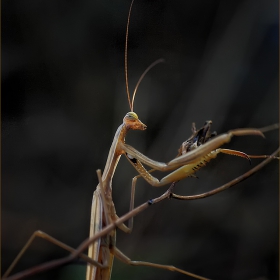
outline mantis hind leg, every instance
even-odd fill
[[[130,212],[134,209],[135,195],[136,185],[138,178],[139,178],[143,177],[140,175],[136,175],[138,176],[133,177],[131,187],[131,192],[130,205],[129,212]],[[122,224],[118,227],[122,230],[127,233],[131,233],[133,228],[133,215],[128,221],[128,226],[124,225],[126,224]],[[150,173],[156,170],[154,169],[152,169],[146,172]],[[117,218],[118,218],[117,214],[116,217]]]
[[[209,279],[189,272],[178,268],[174,266],[170,265],[165,265],[148,262],[140,261],[134,261],[129,258],[125,255],[117,248],[115,246],[114,250],[114,253],[115,257],[119,259],[121,261],[129,265],[136,266],[146,266],[161,269],[168,270],[174,272],[178,272],[182,274],[184,274],[191,277],[195,279],[205,280]]]
[[[3,279],[7,277],[11,272],[22,257],[23,255],[31,245],[37,236],[38,237],[44,239],[53,244],[67,251],[71,252],[71,253],[76,251],[77,250],[60,241],[46,233],[42,231],[38,230],[37,229],[31,236],[19,253],[2,277]],[[106,268],[107,267],[93,260],[86,255],[84,254],[79,254],[80,258],[92,265],[102,268]]]

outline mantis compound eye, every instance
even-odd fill
[[[132,112],[128,112],[125,117],[129,119],[130,120],[138,120],[138,115],[136,113]]]

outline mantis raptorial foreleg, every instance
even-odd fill
[[[167,163],[158,162],[150,159],[132,147],[126,144],[122,145],[126,153],[126,156],[130,162],[139,173],[147,182],[153,186],[158,187],[177,181],[181,180],[192,175],[199,169],[212,159],[216,157],[218,153],[223,153],[241,156],[247,158],[249,157],[245,154],[237,151],[222,149],[217,149],[222,145],[230,141],[233,136],[254,135],[264,136],[262,132],[256,129],[236,129],[238,130],[233,130],[218,136],[206,143],[174,159]],[[147,165],[154,169],[161,171],[168,171],[177,169],[160,180],[151,175],[143,166],[143,164]]]
[[[253,168],[248,171],[240,176],[229,182],[215,189],[208,192],[196,195],[184,196],[173,193],[170,196],[170,198],[174,198],[180,200],[192,200],[201,199],[214,195],[227,189],[237,184],[251,176],[262,168],[272,160],[274,159],[278,159],[279,161],[279,157],[276,156],[279,155],[280,149],[279,147],[277,150],[270,155],[253,156],[256,158],[266,158],[266,159]]]

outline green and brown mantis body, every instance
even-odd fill
[[[125,68],[128,99],[131,111],[126,114],[123,120],[123,124],[118,128],[111,146],[102,178],[93,197],[90,228],[90,237],[92,237],[100,231],[107,225],[118,218],[112,199],[112,180],[117,165],[121,155],[125,154],[127,158],[137,171],[147,182],[153,186],[158,187],[170,184],[175,181],[179,181],[187,177],[193,176],[195,172],[216,156],[220,152],[249,158],[246,154],[236,151],[216,148],[230,141],[233,136],[252,135],[264,135],[256,129],[242,129],[234,130],[219,136],[210,142],[201,146],[200,145],[211,138],[210,128],[211,122],[206,122],[205,127],[197,132],[193,128],[194,134],[190,139],[191,146],[188,151],[181,150],[182,155],[166,164],[154,161],[145,156],[129,145],[125,144],[125,138],[129,130],[146,130],[146,125],[141,122],[138,117],[133,111],[133,105],[136,91],[144,75],[156,64],[161,61],[157,61],[150,66],[143,74],[140,78],[135,88],[131,102],[128,86],[127,67],[127,45],[129,21],[133,0],[129,12],[127,26],[125,56]],[[102,279],[110,279],[114,253],[123,261],[131,264],[133,262],[115,248],[115,230],[112,233],[94,244],[89,249],[89,257],[108,267],[102,268],[88,266],[87,273],[87,280]],[[142,163],[156,170],[165,171],[176,170],[159,181],[159,180],[151,175],[144,167]],[[132,230],[132,224],[129,228],[122,224],[119,228],[128,233]],[[157,263],[148,265],[158,267]],[[131,200],[131,211],[134,204]],[[201,130],[203,135],[198,135]],[[203,279],[198,276],[197,279]],[[134,184],[137,184],[135,179]],[[135,197],[133,192],[132,197]],[[196,275],[191,276],[196,277]]]
[[[103,174],[102,179],[96,191],[94,198],[96,202],[96,210],[93,214],[92,223],[97,231],[110,222],[117,218],[111,198],[111,181],[120,156],[126,154],[130,162],[145,179],[154,186],[161,186],[170,183],[174,181],[181,180],[185,177],[192,176],[195,172],[192,168],[198,168],[206,160],[207,162],[219,152],[215,149],[224,143],[229,141],[232,136],[239,135],[262,134],[257,130],[251,130],[249,129],[232,131],[217,138],[205,144],[198,149],[194,149],[185,156],[179,157],[166,164],[151,160],[124,142],[125,133],[130,129],[141,129],[141,125],[133,127],[132,122],[136,123],[139,121],[134,112],[129,112],[125,117],[126,121],[128,118],[128,130],[125,121],[119,128],[114,139]],[[114,231],[108,235],[104,237],[103,241],[98,241],[101,246],[101,249],[97,246],[91,250],[91,255],[96,256],[96,260],[104,264],[104,268],[98,268],[96,280],[100,276],[104,279],[109,278],[113,256],[117,251],[112,246],[114,243]],[[154,178],[142,167],[142,163],[152,167],[152,168],[163,171],[170,171],[178,168],[176,171],[161,180]],[[90,268],[88,274],[95,275],[95,269]],[[107,206],[109,214],[104,214],[105,204]],[[102,188],[104,188],[105,199],[101,198],[102,194]],[[108,249],[113,249],[109,256]],[[98,252],[101,252],[101,256],[97,258]],[[123,225],[121,228],[128,231]],[[92,234],[94,235],[94,230]]]
[[[233,136],[252,135],[262,135],[261,131],[254,129],[242,129],[234,130],[219,136],[204,145],[201,144],[211,139],[210,126],[212,122],[206,122],[205,126],[193,135],[188,142],[191,143],[189,149],[193,151],[188,151],[183,142],[183,144],[180,152],[181,156],[171,161],[167,164],[151,160],[133,148],[125,143],[125,137],[129,130],[145,130],[146,126],[139,120],[137,115],[133,112],[128,112],[123,119],[123,123],[118,129],[115,135],[108,157],[102,178],[102,182],[98,185],[93,197],[92,212],[92,216],[90,226],[90,237],[94,236],[106,226],[113,221],[118,219],[112,199],[112,178],[121,155],[125,154],[128,159],[142,177],[153,186],[158,187],[170,184],[175,181],[179,181],[187,177],[193,176],[197,170],[206,165],[206,163],[215,158],[220,152],[239,156],[250,159],[246,154],[236,151],[224,149],[216,149],[227,141],[228,143]],[[107,268],[88,266],[87,275],[87,279],[109,279],[110,277],[113,259],[114,255],[126,263],[134,265],[145,265],[165,269],[170,269],[170,267],[156,264],[132,261],[115,248],[115,230],[112,233],[101,239],[89,248],[89,257],[99,262]],[[167,171],[179,168],[159,181],[158,179],[154,177],[143,167],[142,163],[146,164],[154,169],[162,171]],[[123,223],[119,228],[129,234],[132,228],[127,228]],[[198,279],[205,279],[205,278],[186,272],[184,273]],[[135,189],[136,180],[134,180],[133,183]],[[131,204],[131,211],[133,206],[133,198]],[[203,135],[199,135],[202,130]],[[135,197],[133,192],[132,197]]]

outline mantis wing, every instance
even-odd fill
[[[111,234],[107,235],[102,238],[97,240],[94,244],[90,246],[88,252],[88,256],[101,264],[106,266],[106,268],[101,268],[89,265],[88,265],[87,269],[86,278],[88,280],[98,280],[100,279],[105,280],[110,279],[113,261],[114,257],[113,253],[109,249],[109,244],[115,244],[115,230]],[[101,195],[101,191],[98,186],[93,195],[92,208],[91,212],[90,231],[90,237],[91,237],[98,233],[106,224],[104,217],[103,204],[104,203]]]

